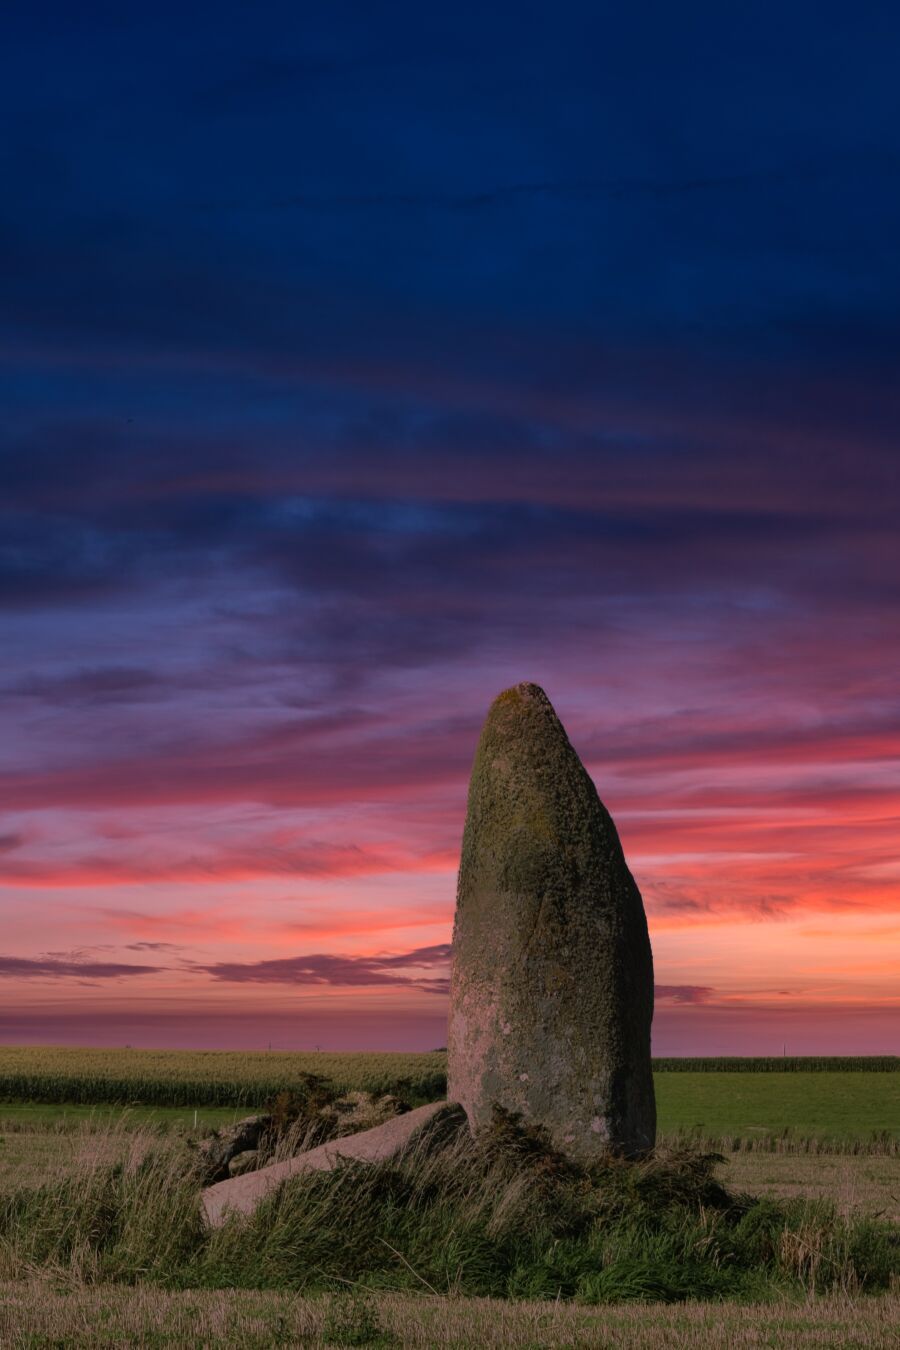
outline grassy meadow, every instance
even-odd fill
[[[773,1061],[752,1069],[716,1060],[654,1066],[662,1142],[655,1157],[635,1165],[611,1161],[586,1171],[568,1165],[537,1136],[503,1120],[491,1134],[374,1166],[354,1165],[295,1179],[251,1216],[208,1231],[200,1219],[197,1143],[206,1132],[287,1090],[301,1096],[327,1078],[333,1090],[391,1091],[411,1104],[443,1095],[445,1055],[248,1054],[0,1048],[0,1345],[16,1347],[115,1345],[303,1345],[893,1346],[900,1288],[900,1080],[896,1061]]]
[[[684,1132],[721,1141],[741,1140],[739,1147],[764,1146],[766,1139],[808,1139],[862,1142],[885,1137],[900,1145],[900,1074],[893,1072],[797,1071],[789,1073],[661,1072],[654,1073],[659,1129],[664,1134]]]

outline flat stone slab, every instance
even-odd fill
[[[462,1106],[441,1100],[398,1116],[375,1128],[333,1140],[282,1162],[217,1183],[204,1189],[200,1195],[206,1219],[210,1226],[219,1226],[233,1213],[250,1214],[263,1199],[290,1178],[303,1172],[333,1170],[343,1159],[375,1163],[395,1157],[439,1126],[461,1125],[466,1119]]]

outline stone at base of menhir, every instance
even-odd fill
[[[465,1126],[465,1115],[457,1103],[439,1101],[396,1116],[376,1128],[335,1139],[296,1156],[206,1187],[200,1194],[205,1221],[213,1228],[222,1224],[232,1215],[251,1214],[265,1197],[277,1190],[288,1180],[305,1172],[330,1171],[345,1161],[376,1163],[396,1158],[411,1149],[422,1150],[440,1146]]]
[[[260,1156],[259,1150],[254,1149],[243,1151],[234,1155],[230,1160],[227,1168],[229,1177],[235,1177],[254,1170],[258,1167]]]
[[[448,1097],[463,1104],[474,1130],[489,1124],[494,1103],[548,1129],[557,1148],[586,1163],[609,1151],[633,1157],[654,1147],[655,1109],[650,1056],[650,1028],[653,1006],[652,956],[641,896],[626,864],[615,827],[543,690],[525,683],[503,692],[492,705],[479,742],[471,779],[459,877],[448,1040]]]
[[[231,1164],[236,1157],[246,1152],[257,1150],[264,1134],[272,1127],[272,1116],[268,1114],[256,1114],[244,1118],[229,1126],[225,1126],[215,1131],[199,1145],[198,1152],[205,1181],[209,1183],[216,1182],[232,1175]]]

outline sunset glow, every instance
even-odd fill
[[[284,52],[261,23],[244,61],[188,14],[178,47],[136,15],[97,34],[72,23],[41,97],[11,74],[23,190],[5,205],[4,235],[15,261],[0,313],[4,407],[1,473],[0,1041],[223,1047],[428,1049],[443,1045],[457,863],[471,759],[489,701],[506,685],[530,679],[544,686],[616,823],[648,911],[657,985],[656,1054],[895,1053],[900,1045],[900,623],[897,188],[884,182],[899,124],[876,99],[895,74],[847,39],[827,49],[797,21],[805,59],[785,63],[738,26],[714,70],[671,11],[652,40],[626,13],[564,46],[480,15],[477,39],[419,11],[377,51],[322,12]],[[616,44],[642,54],[651,106],[621,73]],[[815,126],[802,111],[823,72],[836,83]],[[13,41],[27,53],[40,37],[24,17]],[[691,100],[670,103],[671,67]],[[171,84],[158,87],[159,51],[166,50]],[[878,212],[854,207],[878,190]]]

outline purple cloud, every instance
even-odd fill
[[[4,692],[9,696],[32,699],[53,705],[86,704],[139,701],[147,697],[150,692],[158,695],[166,690],[165,680],[156,671],[140,667],[122,665],[79,669],[59,674],[47,675],[32,673],[7,686]]]
[[[427,970],[446,967],[451,955],[451,944],[438,944],[391,956],[357,957],[321,953],[246,963],[236,962],[221,962],[194,968],[205,972],[217,980],[232,983],[265,983],[299,985],[360,986],[383,985],[418,988],[427,992],[442,994],[449,992],[449,978],[445,975],[411,978],[403,972],[423,967]]]
[[[131,951],[169,951],[176,952],[185,949],[179,944],[175,944],[164,941],[141,941],[125,945],[125,949]]]
[[[659,985],[655,986],[655,998],[661,1000],[669,1000],[674,1003],[695,1005],[708,1003],[716,991],[711,987],[691,985]]]
[[[49,956],[34,958],[24,958],[0,955],[0,977],[11,978],[59,978],[100,979],[149,974],[156,972],[159,967],[114,962],[69,960]]]

